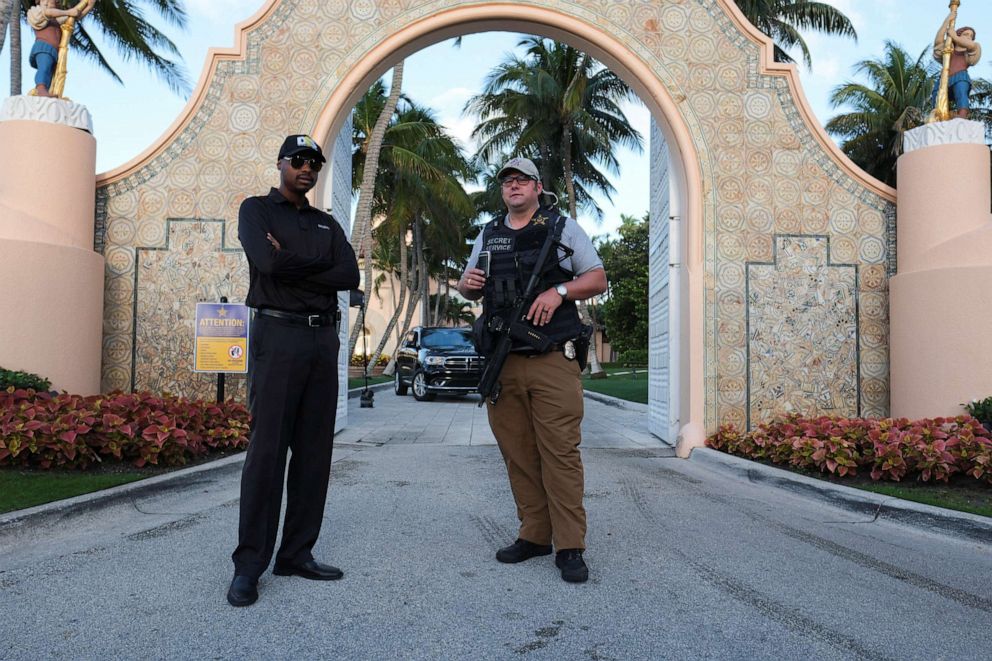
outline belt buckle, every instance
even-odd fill
[[[308,320],[308,326],[312,328],[321,326],[321,315],[317,314],[308,315],[307,322]]]
[[[576,357],[575,343],[571,340],[567,340],[563,345],[562,349],[564,356],[567,360],[574,360]]]

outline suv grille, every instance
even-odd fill
[[[453,371],[471,371],[481,369],[482,361],[480,357],[474,357],[463,356],[459,357],[448,357],[445,361],[445,367]]]

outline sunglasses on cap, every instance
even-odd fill
[[[283,157],[282,160],[289,161],[291,167],[298,170],[302,168],[304,164],[309,164],[310,170],[313,172],[319,172],[323,166],[323,162],[319,158],[313,157],[309,158],[297,155]]]

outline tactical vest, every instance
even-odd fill
[[[487,317],[500,316],[506,323],[517,299],[525,290],[549,231],[554,231],[554,240],[560,239],[566,219],[550,209],[540,208],[525,228],[514,230],[506,225],[502,217],[488,223],[483,232],[482,250],[490,251],[490,267],[483,293],[483,307]],[[536,328],[557,344],[580,336],[582,328],[575,301],[564,299],[547,324]],[[552,247],[542,275],[532,297],[524,308],[525,315],[535,296],[558,284],[573,280],[573,274],[560,266],[557,249]],[[523,344],[514,341],[513,349],[524,348]]]

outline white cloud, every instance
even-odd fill
[[[472,131],[476,128],[477,125],[474,119],[457,116],[449,119],[441,118],[441,123],[447,128],[449,133],[465,147],[468,152],[474,153],[476,149],[476,145],[471,136]]]
[[[455,108],[460,109],[468,99],[476,93],[476,91],[465,87],[455,87],[446,90],[442,93],[434,97],[430,101],[430,105],[435,108]]]

